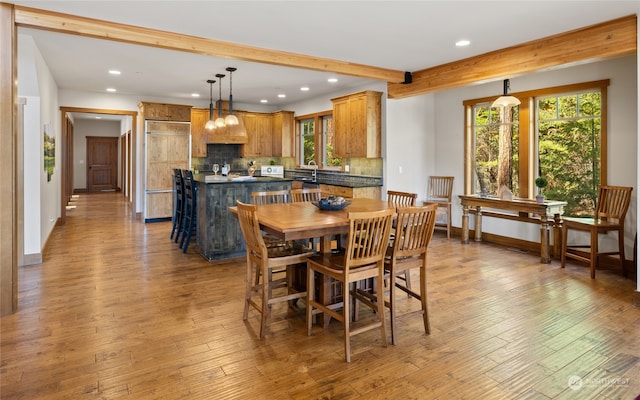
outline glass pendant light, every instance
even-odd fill
[[[226,69],[229,73],[230,79],[230,83],[229,106],[229,113],[225,118],[225,123],[229,126],[238,125],[238,118],[234,115],[233,114],[233,109],[232,86],[232,73],[237,70],[237,68],[231,67],[227,67]]]
[[[222,74],[216,74],[216,77],[219,78],[219,97],[218,112],[218,116],[215,121],[215,124],[216,128],[221,128],[226,126],[225,120],[222,116],[222,107],[221,92],[221,88],[222,78],[226,75]]]
[[[210,84],[210,96],[209,115],[209,119],[206,123],[205,125],[205,129],[210,130],[216,129],[215,128],[215,124],[213,116],[213,105],[212,90],[212,86],[214,82],[215,84],[215,80],[206,80],[208,81],[206,82]]]
[[[503,95],[498,98],[492,103],[492,107],[499,107],[514,106],[522,104],[519,99],[513,96],[507,95],[510,88],[510,82],[508,78],[503,81]]]

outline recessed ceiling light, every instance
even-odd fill
[[[268,100],[266,99],[261,99],[260,102],[263,103],[268,103]]]
[[[311,89],[308,87],[304,86],[299,89],[302,91],[308,91]]]
[[[330,83],[334,83],[338,82],[338,79],[336,78],[328,78],[328,82]]]
[[[122,73],[118,70],[109,70],[109,72],[108,70],[109,74],[115,75],[119,75]]]
[[[118,91],[114,88],[107,88],[106,91],[109,92],[115,92]]]
[[[286,98],[286,94],[278,94],[277,96],[280,98]]]
[[[200,97],[200,94],[198,93],[193,93],[192,92],[191,97]]]
[[[101,116],[97,116],[94,118],[98,119],[101,119]]]
[[[469,40],[460,40],[455,43],[455,45],[458,47],[462,47],[467,46],[471,43],[470,42]]]

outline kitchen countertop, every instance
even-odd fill
[[[219,184],[223,183],[227,184],[232,183],[236,184],[243,183],[266,182],[273,182],[290,181],[294,180],[290,178],[264,177],[257,176],[252,179],[248,176],[244,175],[236,175],[226,176],[218,175],[212,180],[207,180],[207,176],[212,176],[212,174],[194,174],[194,180],[198,182],[209,184]]]

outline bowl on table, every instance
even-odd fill
[[[346,200],[342,197],[328,196],[330,197],[320,199],[319,201],[311,201],[315,206],[322,210],[341,210],[351,204],[351,202]]]

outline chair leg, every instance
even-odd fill
[[[623,275],[627,278],[627,272],[625,264],[624,238],[623,231],[619,229],[618,234],[618,241],[619,251],[620,263]]]
[[[268,317],[270,312],[270,306],[269,301],[271,298],[271,279],[266,278],[270,273],[270,269],[264,266],[261,266],[262,274],[263,278],[262,285],[262,302],[261,307],[262,309],[260,327],[260,339],[264,339],[266,327]]]
[[[593,230],[589,233],[591,234],[590,255],[590,271],[591,279],[595,279],[595,275],[596,269],[598,262],[598,234],[597,230]]]
[[[430,334],[430,327],[428,309],[427,287],[426,272],[426,267],[424,264],[420,269],[420,299],[422,307],[423,315],[423,321],[426,334]]]
[[[382,262],[379,267],[379,272],[378,276],[376,280],[377,286],[377,292],[381,299],[377,303],[377,309],[378,317],[381,323],[380,330],[382,341],[384,347],[388,347],[388,343],[386,333],[386,322],[384,312],[384,283],[383,285],[384,277],[384,268]]]
[[[350,292],[349,288],[350,284],[345,281],[343,292],[343,315],[344,339],[345,359],[347,363],[351,363],[350,344],[350,324],[351,320],[350,307]]]
[[[405,278],[404,278],[405,280],[407,289],[411,289],[411,285],[410,270],[405,270],[405,274],[404,272]],[[411,298],[412,297],[408,294],[407,293],[407,298]]]
[[[390,276],[389,301],[390,316],[391,330],[392,344],[395,345],[397,344],[397,336],[396,313],[396,279],[395,272],[391,269],[389,276]],[[384,302],[384,299],[381,300]]]
[[[447,207],[447,238],[450,239],[451,221],[451,207],[450,203]]]
[[[243,320],[247,321],[249,309],[253,288],[252,280],[253,272],[253,263],[247,255],[246,268],[246,280],[245,297],[245,301],[243,315]]]
[[[315,289],[314,284],[315,286],[314,278],[313,280],[314,275],[314,271],[307,265],[307,288],[306,311],[307,335],[310,336],[311,334],[313,319],[312,311],[313,309],[312,302],[314,301]]]

